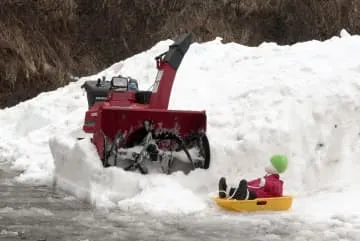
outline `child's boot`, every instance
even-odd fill
[[[234,192],[232,196],[233,196],[232,198],[239,200],[244,200],[248,198],[248,190],[247,181],[243,179],[244,180],[241,180],[239,184],[237,189]]]
[[[221,177],[218,184],[219,190],[219,197],[221,198],[225,198],[226,196],[227,187],[226,180],[224,177]]]

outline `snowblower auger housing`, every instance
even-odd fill
[[[102,80],[88,81],[82,86],[87,90],[88,104],[89,108],[85,115],[83,130],[88,133],[92,133],[91,141],[96,147],[98,153],[105,167],[114,166],[121,167],[126,170],[139,171],[144,174],[149,173],[149,166],[168,174],[178,170],[188,173],[197,168],[208,169],[210,164],[210,147],[206,133],[207,119],[205,110],[201,111],[181,110],[168,110],[168,106],[174,79],[184,57],[192,42],[192,34],[184,34],[176,39],[166,52],[161,54],[155,58],[158,71],[152,90],[148,91],[139,90],[137,80],[119,75],[114,77],[109,81]]]

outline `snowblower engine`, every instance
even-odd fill
[[[177,71],[192,41],[192,34],[184,34],[176,39],[173,44],[169,46],[169,50],[155,57],[156,65],[158,72],[151,91],[139,90],[138,81],[130,77],[126,77],[121,75],[115,76],[110,80],[101,79],[93,81],[87,81],[83,86],[87,92],[88,104],[88,109],[85,115],[83,130],[87,133],[92,133],[91,141],[95,145],[104,167],[115,166],[131,171],[139,171],[143,174],[149,173],[151,169],[169,174],[175,171],[182,171],[186,174],[197,168],[208,169],[210,164],[210,145],[206,134],[207,120],[205,111],[175,110],[169,110],[168,106],[174,79]]]

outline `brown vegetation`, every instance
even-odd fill
[[[360,0],[190,0],[186,1],[168,0],[13,0],[0,0],[0,107],[9,106],[32,97],[43,91],[51,90],[67,83],[71,74],[76,76],[92,74],[111,64],[148,48],[161,39],[172,38],[183,31],[191,31],[195,33],[199,41],[208,41],[220,35],[226,41],[232,41],[253,46],[265,41],[274,41],[280,44],[286,44],[313,39],[322,40],[338,34],[343,27],[351,33],[360,33]]]

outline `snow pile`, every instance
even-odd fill
[[[91,202],[95,205],[103,207],[113,207],[117,204],[122,208],[126,210],[136,210],[138,209],[159,212],[185,213],[197,211],[201,208],[205,208],[203,201],[189,190],[183,187],[178,183],[161,174],[149,175],[147,176],[136,173],[128,172],[118,168],[102,168],[101,163],[98,158],[95,149],[88,139],[77,142],[69,138],[55,138],[50,140],[50,145],[55,161],[56,185],[61,187],[77,196],[77,197]]]
[[[14,168],[25,170],[18,180],[51,182],[55,173],[58,186],[71,192],[78,197],[88,200],[99,206],[117,206],[125,210],[139,208],[155,212],[188,213],[207,209],[210,204],[209,196],[216,193],[218,177],[225,176],[236,183],[240,177],[251,178],[262,175],[269,156],[277,152],[286,153],[290,159],[289,171],[282,176],[285,181],[285,192],[304,197],[321,192],[337,194],[348,192],[358,186],[359,158],[360,94],[360,60],[357,54],[360,50],[360,37],[343,35],[323,42],[313,41],[287,46],[265,43],[258,47],[248,47],[233,43],[223,44],[219,38],[209,42],[191,45],[177,73],[170,102],[170,109],[206,109],[208,117],[208,134],[212,150],[212,165],[208,171],[198,170],[186,176],[178,172],[170,176],[156,175],[145,176],[113,168],[104,169],[100,164],[94,148],[87,140],[76,142],[75,137],[81,134],[82,123],[87,105],[86,97],[79,88],[85,80],[117,74],[129,75],[139,80],[141,89],[148,89],[155,78],[156,72],[154,57],[168,48],[170,40],[160,42],[149,50],[113,65],[95,76],[82,78],[77,82],[53,92],[44,93],[31,100],[0,112],[1,146],[7,145],[7,159],[13,159]]]

